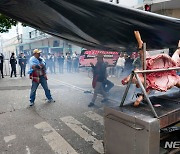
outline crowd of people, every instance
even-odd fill
[[[42,56],[45,60],[47,66],[47,70],[51,73],[57,73],[56,70],[57,72],[56,68],[58,68],[58,72],[63,74],[64,72],[65,67],[64,66],[66,61],[66,69],[68,73],[77,72],[78,72],[79,64],[79,55],[75,52],[71,55],[70,53],[66,53],[66,56],[63,55],[63,53],[61,53],[58,55],[53,54],[49,53],[47,54],[49,55],[42,55]]]
[[[54,102],[47,84],[47,73],[64,73],[64,69],[66,69],[66,72],[69,73],[75,72],[79,72],[79,56],[76,52],[72,54],[68,53],[64,57],[63,53],[58,54],[49,53],[46,55],[40,55],[41,51],[37,49],[35,49],[31,58],[28,60],[24,54],[25,53],[20,53],[18,57],[16,58],[14,53],[11,54],[10,59],[11,70],[10,77],[14,76],[17,77],[17,73],[16,66],[18,63],[20,67],[20,77],[25,76],[26,76],[26,67],[28,63],[30,69],[29,69],[28,73],[30,77],[31,80],[32,78],[32,83],[30,95],[30,106],[33,106],[34,104],[36,93],[37,87],[38,89],[39,84],[41,84],[45,92],[48,102]],[[131,71],[135,66],[135,68],[139,66],[138,56],[137,56],[133,58],[131,56],[127,56],[126,54],[121,53],[114,67],[108,67],[106,63],[105,63],[103,59],[104,59],[103,55],[99,54],[97,56],[97,62],[94,66],[91,62],[91,66],[93,71],[93,76],[92,87],[94,88],[94,92],[92,100],[88,106],[90,107],[94,105],[98,93],[102,94],[104,98],[101,102],[105,102],[108,100],[107,95],[108,97],[107,93],[114,87],[114,83],[111,82],[113,81],[108,80],[108,76],[111,77],[115,77],[120,78],[127,70]],[[3,65],[4,57],[1,53],[0,58],[0,69],[2,76],[3,77],[4,77],[3,72]],[[66,65],[66,67],[63,66]]]
[[[139,53],[128,55],[125,53],[120,53],[120,55],[115,65],[116,66],[108,67],[107,68],[107,72],[109,77],[114,77],[121,78],[121,77],[126,75],[130,72],[135,68],[140,68],[141,66],[141,62],[140,58]]]
[[[22,75],[26,76],[26,69],[27,59],[25,55],[23,54],[25,53],[20,53],[18,57],[18,61],[15,55],[15,53],[11,53],[11,55],[9,61],[11,67],[11,71],[10,76],[12,79],[13,74],[16,78],[17,76],[17,72],[16,67],[17,63],[19,63],[20,69],[20,75],[22,78]],[[0,71],[2,78],[4,78],[4,74],[3,69],[4,71],[3,67],[4,69],[4,59],[5,61],[4,56],[1,52],[0,54]]]
[[[70,53],[66,53],[66,56],[63,55],[63,53],[61,53],[58,55],[51,53],[46,54],[48,55],[42,54],[42,57],[44,58],[46,65],[47,72],[52,74],[53,73],[59,73],[63,74],[65,69],[68,73],[78,73],[79,71],[79,56],[76,51],[71,55]],[[29,58],[26,58],[29,56],[27,56],[22,52],[16,57],[15,53],[11,53],[11,55],[9,59],[10,69],[10,77],[17,77],[17,65],[19,65],[20,70],[19,75],[20,73],[20,77],[25,76],[26,76],[26,73],[27,65],[29,62]],[[4,56],[1,52],[0,54],[0,74],[3,79],[4,77],[4,71],[3,73],[4,61],[5,61]]]
[[[67,52],[65,56],[62,52],[58,54],[50,53],[49,53],[46,55],[42,53],[42,55],[41,55],[44,59],[46,63],[46,68],[48,73],[58,73],[63,74],[65,70],[68,73],[78,73],[79,71],[79,54],[76,53],[78,52],[74,52],[73,54],[68,53]],[[138,54],[134,56],[129,56],[126,54],[121,53],[120,56],[117,61],[115,66],[109,67],[107,67],[107,73],[109,77],[115,77],[120,78],[128,73],[135,68],[139,68],[141,66],[141,62]],[[25,76],[26,76],[26,73],[27,65],[29,62],[29,57],[23,53],[20,53],[16,58],[15,53],[12,53],[9,60],[11,68],[10,77],[17,77],[17,65],[19,65],[20,71],[19,70],[20,77]],[[4,57],[2,53],[0,53],[0,74],[2,78],[4,78],[3,65],[4,61]]]

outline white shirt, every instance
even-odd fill
[[[119,57],[117,61],[116,67],[117,66],[119,66],[124,67],[125,63],[125,58],[123,57]]]

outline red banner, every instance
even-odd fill
[[[108,66],[115,66],[116,63],[119,57],[120,52],[112,51],[108,51],[92,50],[83,50],[81,53],[80,57],[79,62],[80,67],[84,66],[89,67],[91,62],[92,63],[95,65],[97,61],[97,58],[96,57],[99,53],[104,55],[104,62],[108,63]]]

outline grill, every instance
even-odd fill
[[[153,105],[158,116],[158,118],[160,122],[160,128],[163,128],[168,126],[179,121],[180,121],[180,91],[172,94],[160,96],[152,97],[150,99]],[[134,107],[133,104],[134,103],[131,103],[127,105],[123,105],[125,106],[119,109],[122,110],[120,111],[127,110],[130,112],[134,112],[145,115],[154,117],[153,116],[153,114],[148,104],[144,103],[142,104],[138,107]],[[159,107],[154,107],[157,105]]]
[[[119,154],[119,153],[124,154],[137,154],[135,153],[142,154],[165,154],[170,152],[175,153],[172,151],[177,151],[180,149],[168,149],[164,148],[165,142],[168,141],[180,141],[177,137],[177,131],[163,131],[166,130],[173,130],[171,129],[166,129],[170,127],[175,128],[180,128],[178,127],[172,127],[180,121],[180,91],[172,94],[167,95],[150,97],[151,102],[159,118],[155,118],[153,113],[148,103],[143,103],[138,107],[134,107],[132,103],[127,104],[122,107],[116,106],[118,107],[105,107],[105,113],[104,117],[105,121],[105,149],[106,153]]]

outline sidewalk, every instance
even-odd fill
[[[27,78],[22,78],[18,77],[14,78],[10,78],[9,76],[5,76],[5,78],[1,79],[0,80],[0,114],[5,112],[9,112],[13,111],[17,109],[24,108],[26,108],[28,104],[29,96],[30,84],[30,80]]]

